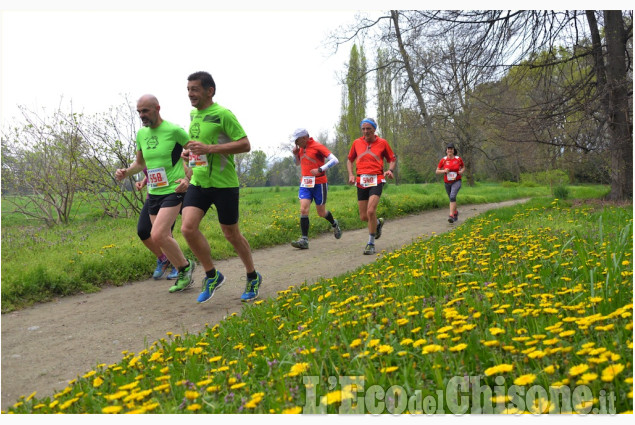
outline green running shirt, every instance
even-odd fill
[[[173,193],[179,184],[175,181],[186,177],[181,157],[182,148],[190,140],[184,129],[170,122],[164,120],[157,128],[143,127],[137,132],[136,145],[138,150],[142,151],[148,172],[148,192],[153,195],[165,195]]]
[[[244,138],[246,134],[242,127],[232,112],[216,103],[203,110],[193,109],[190,114],[191,120],[189,130],[190,140],[198,141],[207,144],[224,144]],[[234,154],[207,154],[207,165],[195,165],[190,162],[193,173],[191,184],[204,188],[214,187],[221,188],[239,187],[239,182],[235,167]]]

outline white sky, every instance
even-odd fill
[[[356,11],[361,9],[369,13],[389,6],[375,1],[361,2],[323,0],[318,4],[322,9],[309,10],[297,2],[260,2],[237,0],[221,3],[201,0],[173,1],[112,0],[102,6],[104,2],[3,0],[1,16],[1,90],[0,113],[3,128],[18,116],[17,104],[39,111],[45,106],[50,112],[59,105],[66,108],[72,103],[74,112],[97,113],[122,103],[124,93],[133,101],[147,92],[156,95],[161,104],[162,118],[188,128],[190,105],[186,92],[187,76],[193,72],[203,70],[210,72],[218,85],[215,101],[233,111],[247,132],[254,150],[259,149],[272,156],[296,127],[305,127],[313,137],[324,131],[332,136],[341,111],[341,89],[336,74],[344,72],[352,44],[340,48],[337,54],[322,46],[329,32],[354,22]],[[373,116],[372,74],[369,79],[369,96],[368,115]],[[392,8],[412,8],[420,3],[398,1]],[[460,2],[450,1],[436,7],[461,8]],[[367,59],[372,62],[375,50],[366,46]],[[495,2],[489,8],[505,8]],[[532,7],[549,6],[532,3]]]
[[[188,128],[190,105],[186,89],[188,75],[202,69],[211,73],[217,85],[216,102],[232,110],[247,132],[253,150],[260,149],[271,154],[275,148],[288,141],[288,136],[296,127],[306,127],[313,137],[324,131],[332,133],[341,110],[341,89],[335,72],[342,73],[352,44],[335,53],[321,46],[329,32],[344,24],[352,23],[356,12],[340,10],[161,10],[161,2],[152,2],[152,10],[131,9],[130,2],[120,2],[125,6],[116,9],[116,2],[110,2],[107,10],[84,10],[62,7],[64,2],[55,1],[54,9],[37,8],[8,10],[4,4],[1,18],[2,40],[1,114],[3,127],[19,115],[17,104],[38,110],[45,106],[50,112],[59,105],[69,109],[71,100],[74,112],[97,113],[124,102],[122,94],[128,94],[132,102],[145,93],[152,93],[160,100],[162,118]]]

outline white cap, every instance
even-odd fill
[[[308,136],[309,134],[307,130],[303,128],[299,128],[295,130],[294,130],[292,134],[290,136],[290,142],[295,143],[297,139],[301,137]]]

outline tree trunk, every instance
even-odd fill
[[[391,16],[395,29],[395,33],[398,43],[400,54],[407,72],[409,84],[413,91],[417,99],[422,117],[423,117],[425,126],[430,143],[431,146],[436,146],[435,140],[430,119],[428,115],[425,103],[420,89],[416,81],[412,67],[402,39],[399,23],[399,11],[395,10],[391,10]]]
[[[632,128],[632,112],[630,108],[628,94],[630,89],[626,66],[626,41],[623,18],[621,10],[608,10],[604,12],[607,53],[606,75],[608,95],[608,108],[607,115],[610,140],[610,167],[611,191],[608,197],[612,200],[623,200],[632,199],[633,189],[633,165]]]

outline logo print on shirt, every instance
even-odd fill
[[[147,148],[150,149],[155,149],[157,148],[159,144],[158,138],[157,136],[153,136],[148,139],[147,140]]]
[[[220,119],[218,116],[214,115],[207,115],[203,118],[203,122],[213,123],[216,124],[220,124]]]
[[[198,123],[194,123],[190,128],[190,137],[197,140],[200,134],[200,124]]]

